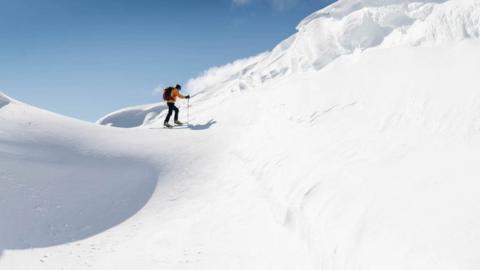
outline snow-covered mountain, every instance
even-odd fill
[[[300,23],[297,27],[298,32],[278,45],[271,51],[249,59],[241,60],[221,68],[213,68],[200,77],[190,81],[189,88],[197,92],[207,92],[209,96],[214,91],[239,91],[252,88],[260,87],[271,80],[276,80],[293,74],[318,71],[340,56],[357,53],[374,48],[386,48],[408,46],[430,46],[446,44],[472,38],[477,39],[480,35],[479,31],[480,17],[479,10],[480,2],[472,0],[444,1],[414,0],[342,0],[309,16]]]
[[[299,24],[297,33],[268,52],[221,67],[213,68],[187,84],[192,93],[189,126],[172,130],[162,129],[164,105],[160,103],[123,109],[103,118],[95,125],[57,115],[0,95],[0,269],[370,269],[478,269],[480,242],[480,191],[478,161],[480,157],[480,95],[477,77],[480,66],[480,1],[470,0],[432,1],[370,0],[343,0],[313,14]],[[182,120],[187,117],[185,103],[180,103]]]

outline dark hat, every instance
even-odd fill
[[[181,90],[182,86],[181,88],[181,85],[177,84],[175,87],[176,89]]]

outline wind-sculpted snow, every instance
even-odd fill
[[[217,123],[200,139],[195,136],[177,139],[183,133],[158,133],[159,137],[175,141],[179,152],[185,151],[184,144],[188,142],[188,149],[203,149],[191,155],[195,169],[180,168],[177,172],[202,172],[197,180],[188,180],[186,185],[206,190],[221,190],[225,197],[238,196],[234,203],[225,208],[230,213],[230,207],[248,205],[257,195],[268,201],[273,220],[306,246],[307,260],[298,254],[285,256],[272,255],[285,246],[271,247],[272,257],[248,258],[248,269],[270,269],[258,266],[275,258],[275,262],[308,262],[308,265],[280,269],[302,269],[355,270],[413,269],[432,270],[447,268],[475,270],[480,267],[477,251],[480,247],[480,214],[478,158],[480,160],[480,97],[476,75],[480,69],[480,43],[477,39],[437,46],[379,48],[340,57],[321,70],[295,74],[265,84],[256,91],[230,92],[226,89],[198,94],[202,99],[193,99],[192,114],[195,122],[212,117]],[[220,202],[205,195],[190,204],[225,207],[225,201]],[[204,220],[191,210],[188,214],[195,228],[212,228],[204,224]],[[213,259],[209,265],[245,270],[241,262],[233,266]],[[262,188],[261,195],[240,190],[253,183]],[[218,252],[210,235],[200,242]],[[186,238],[197,238],[205,230],[192,229]],[[215,214],[206,214],[205,219],[223,220],[216,207]],[[229,241],[223,256],[232,248],[244,245]],[[237,221],[243,209],[223,222]],[[199,245],[195,240],[186,240],[188,246]],[[186,264],[169,269],[190,269]],[[276,226],[262,227],[265,234]],[[252,236],[235,230],[235,234]],[[200,260],[195,266],[206,266]],[[252,243],[266,244],[258,239]],[[216,224],[213,230],[224,227]],[[230,95],[218,95],[223,91]]]
[[[59,245],[81,240],[93,236],[118,225],[132,216],[142,208],[152,195],[158,180],[158,172],[147,162],[128,154],[121,152],[120,147],[116,147],[120,152],[111,151],[105,152],[101,150],[111,143],[101,139],[102,130],[91,129],[84,123],[62,117],[19,103],[15,103],[0,109],[0,250],[27,249]],[[1,101],[8,99],[2,96]]]
[[[461,41],[467,39],[478,39],[480,36],[480,2],[473,0],[459,0],[455,1],[448,1],[443,4],[432,7],[427,6],[422,9],[410,11],[411,16],[416,18],[415,22],[406,29],[397,29],[389,36],[385,39],[384,46],[391,47],[400,44],[404,44],[416,46],[423,45],[435,45],[444,44]]]
[[[18,220],[23,211],[54,224],[54,234],[38,236],[38,231],[28,232],[25,223],[19,227],[38,246],[57,246],[30,250],[10,250],[28,246],[19,234],[7,235],[15,225],[0,219],[5,231],[1,266],[7,269],[25,269],[24,261],[33,269],[248,269],[397,270],[480,269],[478,253],[480,249],[480,191],[478,161],[480,157],[480,95],[477,78],[480,67],[480,42],[478,38],[478,1],[457,0],[453,1],[342,1],[311,16],[300,24],[298,33],[280,44],[271,52],[206,72],[204,77],[191,81],[190,86],[196,92],[191,101],[190,128],[163,130],[161,116],[133,122],[147,124],[152,128],[122,129],[82,123],[11,103],[0,110],[0,176],[9,204],[0,199],[2,217],[12,216]],[[84,235],[85,221],[72,218],[75,228],[65,234],[58,225],[64,221],[47,214],[54,212],[70,217],[59,205],[71,206],[76,199],[86,204],[87,216],[102,225]],[[64,188],[64,179],[74,179],[67,196],[55,194],[42,205],[38,198]],[[108,203],[124,201],[119,194],[124,185],[126,197],[133,198],[135,207],[125,206],[125,212]],[[80,194],[84,194],[114,219],[107,223]],[[148,179],[159,179],[151,198],[147,189],[154,187]],[[53,178],[62,185],[53,188]],[[67,235],[78,241],[70,244]],[[26,198],[16,206],[16,198]],[[133,212],[148,199],[140,211]],[[103,193],[118,183],[115,190]],[[127,108],[127,121],[132,116]],[[41,188],[31,189],[37,182]]]
[[[326,17],[332,17],[338,19],[342,18],[357,11],[367,8],[373,8],[386,7],[397,6],[418,5],[422,5],[428,3],[442,3],[448,0],[339,0],[331,5],[312,14],[301,21],[297,28],[301,28],[307,25],[311,22],[319,18]]]
[[[480,247],[480,228],[471,225],[480,222],[478,191],[480,186],[476,180],[480,172],[475,164],[480,157],[480,94],[477,89],[476,74],[480,68],[480,45],[478,41],[439,47],[378,49],[340,58],[322,71],[295,75],[281,82],[273,83],[250,95],[257,101],[249,108],[258,108],[258,112],[251,114],[247,138],[238,147],[239,156],[264,188],[279,222],[289,228],[308,244],[315,269],[440,269],[446,266],[461,269],[477,269],[480,265],[476,252]],[[291,93],[297,86],[301,88],[296,96]]]
[[[166,105],[162,103],[157,104],[152,104],[143,106],[139,106],[130,108],[126,108],[112,113],[98,120],[96,124],[125,128],[130,128],[139,127],[143,125],[147,125],[156,121],[159,116],[165,111]]]
[[[467,39],[478,39],[480,35],[480,3],[475,0],[390,0],[386,1],[372,0],[346,0],[337,2],[330,6],[316,12],[304,19],[297,27],[298,32],[280,43],[272,51],[263,53],[256,56],[236,61],[221,67],[214,67],[188,82],[187,87],[195,95],[196,99],[202,101],[214,96],[249,90],[264,86],[268,82],[278,80],[290,75],[319,70],[341,56],[363,51],[368,49],[410,46],[428,46],[446,44]],[[123,112],[117,112],[115,118],[130,123],[130,118],[135,117],[134,125],[122,123],[118,126],[138,126],[144,121],[151,123],[152,117],[141,118],[142,114],[134,110],[126,117]],[[100,123],[108,125],[108,121],[101,119]]]
[[[340,56],[376,47],[389,47],[416,46],[447,43],[472,38],[480,38],[480,2],[473,0],[440,0],[436,1],[418,0],[391,0],[387,1],[367,0],[345,0],[336,3],[311,15],[302,21],[297,27],[298,32],[281,43],[270,52],[263,54],[257,58],[256,62],[248,61],[241,65],[228,65],[223,68],[216,68],[189,82],[189,88],[196,92],[204,92],[207,86],[211,85],[205,82],[214,80],[219,82],[210,93],[218,91],[214,89],[227,89],[231,91],[239,91],[256,88],[271,80],[298,73],[321,69]]]
[[[2,93],[0,91],[0,108],[4,106],[9,104],[10,103],[10,99]]]

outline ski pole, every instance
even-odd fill
[[[190,99],[191,98],[187,99],[187,126],[189,123],[189,110],[190,106],[189,103]]]

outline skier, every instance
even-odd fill
[[[164,126],[168,128],[172,128],[173,126],[169,124],[169,121],[173,111],[175,112],[174,119],[174,124],[177,125],[183,125],[183,123],[178,120],[179,109],[175,106],[176,98],[178,97],[184,99],[189,99],[191,95],[184,96],[180,93],[181,87],[182,86],[178,84],[174,87],[169,87],[165,89],[164,90],[163,98],[166,102],[168,106],[168,113],[166,117],[164,122]]]

